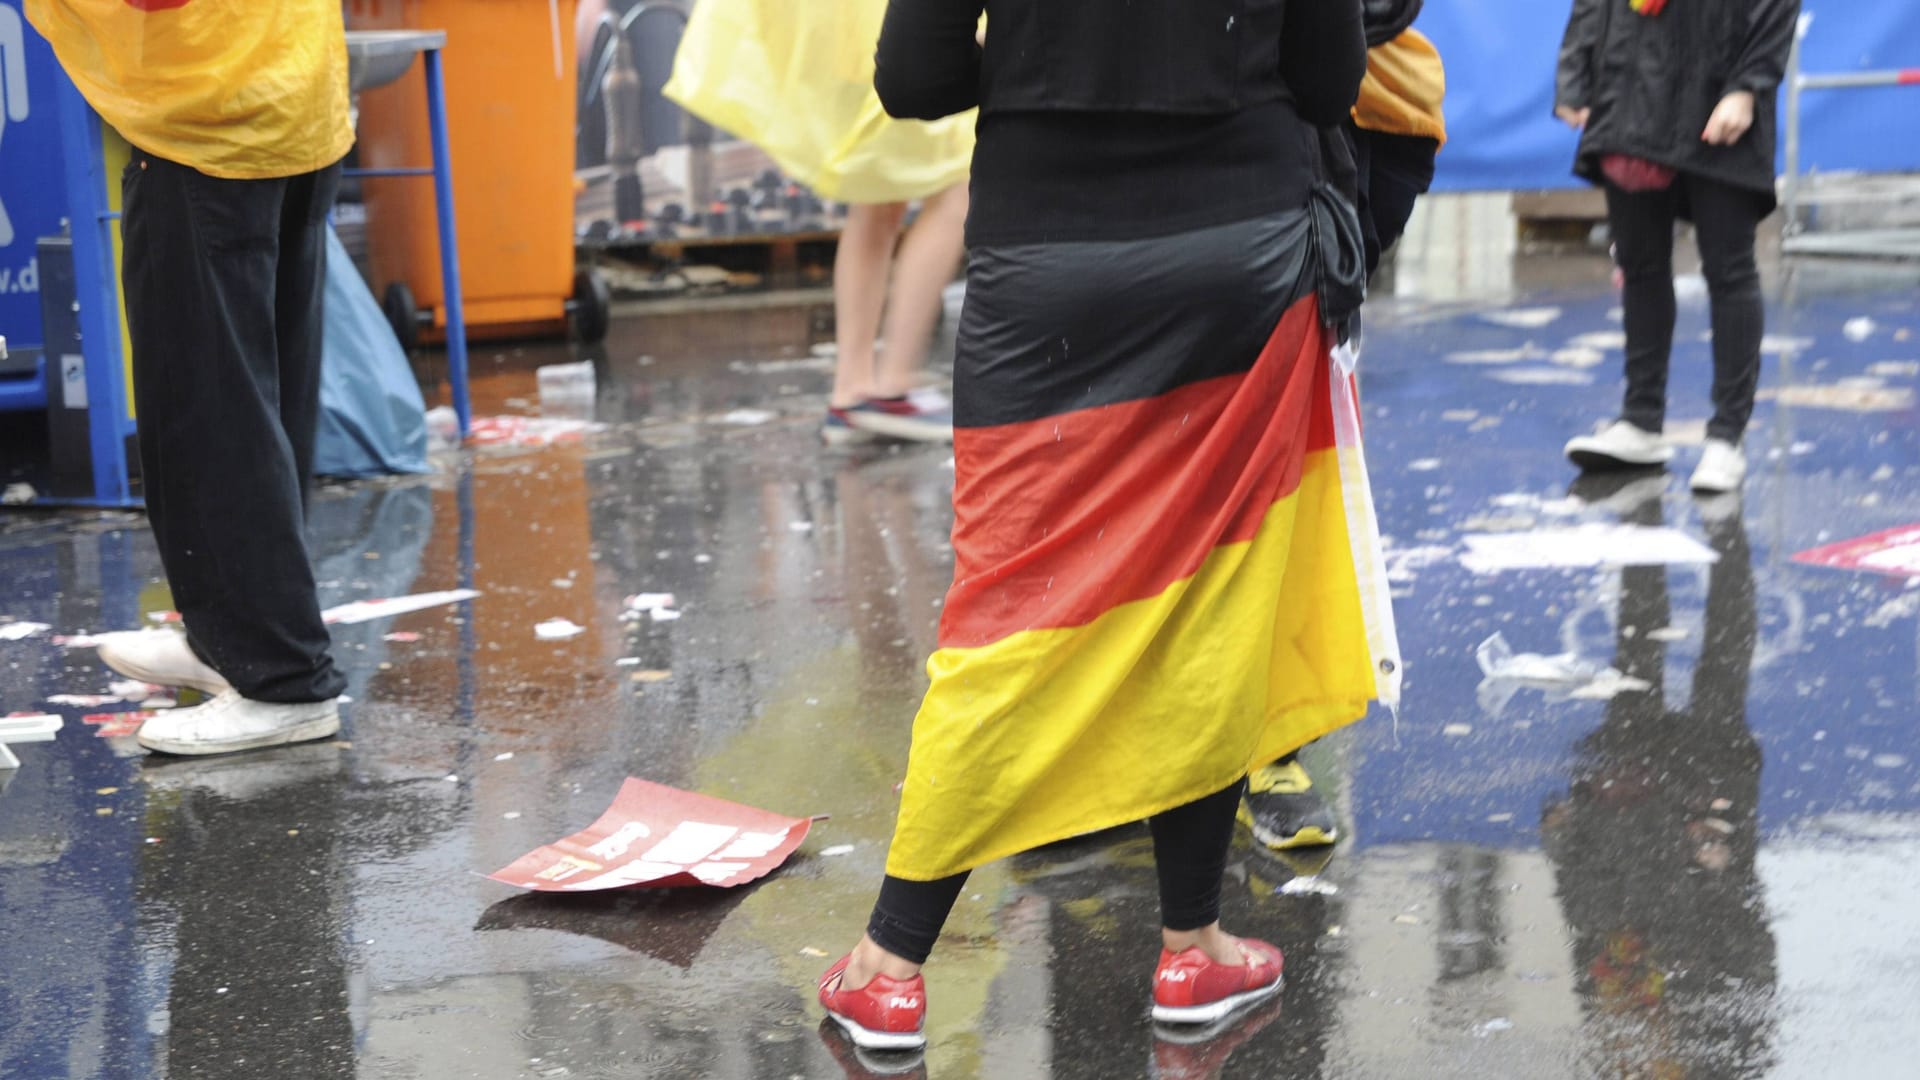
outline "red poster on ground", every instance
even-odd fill
[[[586,830],[528,853],[489,877],[504,884],[537,891],[574,892],[624,888],[705,885],[731,887],[757,880],[780,866],[798,847],[810,829],[811,819],[791,818],[706,796],[630,778],[623,785],[611,808]]]
[[[1920,576],[1920,523],[1887,530],[1867,536],[1805,551],[1793,556],[1794,561],[1803,564],[1904,577]]]

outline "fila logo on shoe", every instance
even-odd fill
[[[895,1009],[912,1010],[919,1008],[921,1003],[917,995],[897,995],[888,1000],[888,1006]]]
[[[1183,982],[1188,980],[1189,972],[1183,969],[1171,968],[1160,971],[1160,977],[1163,981],[1174,982]]]

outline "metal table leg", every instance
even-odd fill
[[[432,162],[443,286],[445,296],[448,367],[451,396],[462,440],[469,434],[471,417],[467,344],[457,246],[444,82],[439,48],[423,50],[432,148]]]

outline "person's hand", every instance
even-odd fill
[[[1556,116],[1570,127],[1576,130],[1584,130],[1590,120],[1591,108],[1575,108],[1568,106],[1557,106],[1555,112]]]
[[[1712,113],[1702,137],[1706,143],[1717,146],[1731,146],[1739,142],[1752,127],[1755,101],[1753,93],[1746,91],[1735,91],[1723,97]]]

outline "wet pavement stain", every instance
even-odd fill
[[[829,363],[811,355],[805,317],[732,315],[701,325],[622,324],[604,350],[528,346],[476,352],[480,413],[537,412],[534,367],[576,358],[596,365],[601,432],[543,449],[486,448],[444,457],[435,476],[325,489],[312,510],[324,604],[470,586],[483,595],[463,603],[335,629],[353,703],[340,740],[226,759],[159,761],[66,708],[58,742],[19,746],[22,770],[0,776],[0,1065],[6,1080],[69,1077],[1280,1077],[1906,1076],[1920,996],[1919,608],[1906,580],[1793,564],[1795,552],[1920,520],[1920,419],[1909,393],[1920,381],[1915,292],[1847,277],[1778,280],[1765,386],[1807,388],[1762,402],[1747,446],[1756,466],[1743,504],[1686,494],[1687,446],[1671,473],[1578,484],[1557,447],[1616,406],[1618,318],[1601,269],[1591,280],[1496,303],[1380,302],[1370,320],[1362,387],[1380,515],[1390,539],[1407,675],[1406,703],[1306,752],[1347,836],[1329,861],[1282,860],[1238,841],[1226,887],[1227,925],[1283,946],[1290,984],[1280,1000],[1198,1043],[1163,1037],[1145,1016],[1157,903],[1146,834],[1133,827],[1019,856],[975,874],[929,971],[932,1047],[923,1061],[855,1054],[812,1004],[812,979],[858,935],[880,876],[910,729],[950,570],[950,450],[899,446],[823,452],[815,438]],[[740,890],[524,896],[478,876],[593,820],[629,774],[795,815],[830,814],[784,870]],[[133,515],[0,518],[0,618],[49,623],[57,634],[138,627],[169,605],[145,526]],[[1589,524],[1675,527],[1712,550],[1711,565],[1472,572],[1459,561],[1468,535]],[[1491,710],[1474,650],[1497,630],[1517,652],[1573,655],[1638,681],[1600,701],[1520,689]],[[0,645],[0,710],[42,710],[52,695],[102,693],[106,669],[42,635]],[[1674,435],[1693,443],[1707,404],[1703,308],[1684,303],[1674,369]],[[673,593],[679,620],[627,616],[635,593]],[[541,641],[534,626],[563,618],[584,632]]]

